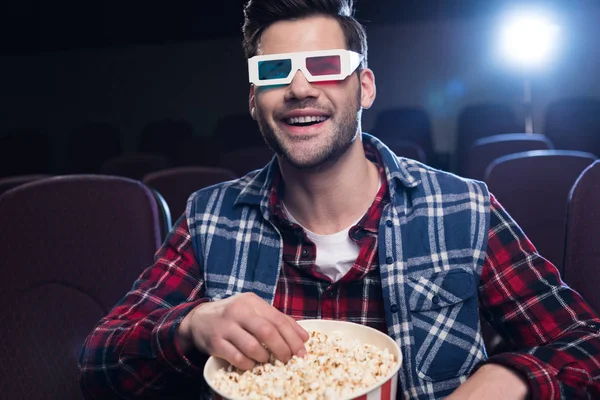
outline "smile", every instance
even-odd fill
[[[327,116],[303,116],[297,117],[287,118],[283,120],[286,124],[293,126],[299,126],[301,127],[314,125],[325,121],[330,118]]]

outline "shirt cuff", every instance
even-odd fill
[[[185,303],[172,308],[159,320],[152,332],[152,344],[159,360],[179,373],[194,375],[202,374],[204,365],[210,356],[195,349],[185,354],[182,351],[176,338],[176,333],[180,324],[187,314],[194,308],[200,304],[211,301],[206,298],[189,303]]]
[[[502,365],[520,374],[527,382],[529,389],[528,399],[560,400],[561,396],[561,390],[557,376],[557,371],[551,366],[532,355],[524,353],[517,353],[512,352],[495,355],[477,366],[471,373],[472,374],[483,365],[488,364],[497,364]]]

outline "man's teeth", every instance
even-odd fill
[[[303,116],[301,117],[295,117],[286,119],[286,123],[291,125],[295,124],[308,123],[320,122],[324,121],[328,118],[324,116]]]

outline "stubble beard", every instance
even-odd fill
[[[270,123],[261,111],[257,108],[257,121],[259,128],[266,143],[276,154],[296,169],[308,171],[317,171],[335,163],[350,147],[356,138],[358,133],[361,120],[362,109],[359,104],[360,98],[360,90],[352,105],[347,108],[345,112],[327,121],[331,126],[325,143],[320,142],[321,147],[310,159],[304,159],[296,156],[291,148],[295,143],[283,139],[284,133],[276,126]],[[288,104],[285,112],[305,108],[319,108],[311,98],[306,101],[299,102],[292,104]],[[293,141],[310,140],[315,140],[311,137],[297,137]]]

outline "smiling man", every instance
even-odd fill
[[[80,358],[81,386],[87,398],[196,398],[210,396],[202,380],[202,368],[209,355],[220,357],[245,370],[268,360],[270,354],[283,361],[305,354],[306,332],[294,321],[312,318],[338,319],[364,324],[387,333],[400,345],[404,362],[397,379],[400,399],[520,399],[599,398],[600,321],[579,295],[564,285],[555,267],[539,255],[528,239],[481,182],[466,180],[395,155],[382,143],[361,130],[361,113],[376,100],[375,74],[367,66],[366,33],[351,15],[352,5],[343,0],[250,0],[245,9],[244,42],[250,81],[249,110],[276,156],[267,166],[242,178],[197,191],[189,198],[186,213],[178,220],[152,266],[145,271],[122,301],[96,326],[83,347]],[[483,315],[513,347],[513,351],[488,358],[481,334],[479,315]]]
[[[255,77],[251,75],[253,83],[250,90],[250,110],[269,146],[289,165],[298,170],[321,169],[336,164],[352,145],[358,149],[363,149],[359,141],[355,141],[359,136],[362,109],[370,107],[376,95],[373,72],[363,68],[360,72],[354,73],[362,61],[362,54],[345,49],[346,45],[342,28],[336,20],[323,17],[313,17],[307,19],[279,22],[266,29],[262,36],[259,54],[249,59],[250,69],[259,72]],[[277,78],[278,86],[271,83],[274,71],[267,70],[270,64],[283,62],[275,57],[290,57],[293,62],[287,63],[284,72],[286,79]],[[348,152],[365,164],[364,151]],[[299,49],[294,53],[287,53],[286,49]],[[289,40],[276,40],[284,34]]]

